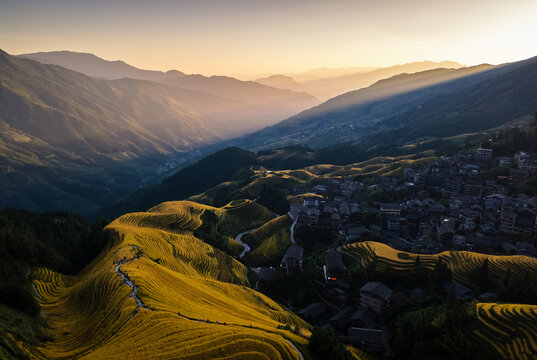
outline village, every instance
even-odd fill
[[[351,284],[345,281],[350,276],[343,257],[336,249],[350,243],[370,240],[380,242],[400,251],[422,254],[434,254],[448,250],[463,250],[496,255],[521,255],[537,257],[537,251],[534,240],[537,234],[537,198],[508,190],[537,173],[537,161],[522,151],[510,157],[495,158],[491,149],[478,148],[474,154],[458,154],[451,157],[445,157],[420,168],[405,168],[403,178],[382,177],[372,184],[352,179],[334,179],[309,187],[301,186],[294,189],[294,196],[304,194],[302,202],[291,204],[288,215],[294,222],[295,232],[306,227],[330,232],[337,246],[324,251],[323,284],[317,280],[317,286],[322,286],[324,297],[296,311],[308,321],[334,331],[342,342],[353,345],[365,351],[387,358],[391,358],[390,333],[383,320],[390,307],[402,303],[419,303],[426,295],[423,288],[418,287],[397,292],[382,282],[368,281],[351,294]],[[284,255],[280,267],[291,278],[302,272],[305,252],[301,246],[293,243]],[[462,301],[475,299],[494,300],[497,295],[493,293],[477,294],[458,282],[452,280],[441,285],[445,296],[451,292]],[[262,292],[274,272],[274,268],[264,268],[259,271],[258,289]],[[375,201],[384,199],[387,194],[391,201]]]

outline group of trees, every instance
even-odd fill
[[[91,261],[104,247],[108,238],[103,229],[107,221],[99,220],[92,224],[79,215],[67,212],[42,214],[10,208],[0,212],[0,279],[0,302],[33,316],[39,314],[39,307],[34,298],[34,294],[31,287],[31,270],[36,267],[46,267],[64,274],[75,274]]]

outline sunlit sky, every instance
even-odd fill
[[[384,66],[424,60],[451,60],[470,65],[486,62],[495,64],[522,59],[537,55],[537,0],[391,0],[195,0],[189,1],[155,0],[120,1],[116,0],[0,0],[0,48],[12,54],[42,51],[67,50],[92,53],[109,60],[123,60],[140,68],[160,70],[176,69],[189,73],[216,74],[255,74],[299,72],[317,67]]]

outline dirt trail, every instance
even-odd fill
[[[132,288],[132,292],[130,296],[135,300],[137,306],[131,315],[130,318],[134,317],[140,308],[148,308],[138,296],[138,288],[135,284],[129,277],[126,273],[121,270],[121,266],[129,262],[139,259],[142,255],[138,255],[134,257],[129,259],[125,258],[119,261],[115,268],[116,274],[122,278],[125,284]],[[218,320],[214,321],[207,320],[203,319],[197,319],[189,317],[180,313],[176,313],[179,317],[190,321],[206,323],[206,324],[219,325],[223,326],[227,325],[243,327],[247,328],[248,326],[230,323],[230,324],[219,322]],[[299,349],[295,346],[293,342],[288,339],[284,339],[297,351],[300,360],[304,360],[303,356]],[[240,234],[238,235],[240,241],[240,235],[256,230],[253,229]],[[131,245],[134,250],[137,250],[137,246]],[[39,297],[37,290],[34,285],[34,289]],[[251,324],[249,328],[252,328]]]
[[[132,292],[130,296],[134,299],[137,305],[136,309],[135,309],[131,315],[131,319],[138,312],[140,308],[148,308],[141,300],[138,296],[138,288],[135,284],[129,277],[128,275],[121,270],[121,266],[129,262],[131,262],[142,257],[139,255],[129,259],[125,258],[119,261],[115,268],[116,274],[120,276],[123,280],[125,284],[132,288]],[[131,246],[135,251],[137,248],[136,246]]]

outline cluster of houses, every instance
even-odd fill
[[[296,192],[307,191],[316,195],[305,197],[302,203],[290,205],[289,215],[300,226],[312,226],[332,229],[343,243],[368,239],[375,239],[400,250],[421,253],[434,253],[448,249],[472,250],[494,254],[517,254],[537,256],[537,251],[532,243],[537,235],[537,198],[522,194],[508,195],[506,184],[519,181],[511,175],[505,179],[488,180],[482,175],[494,167],[501,166],[513,166],[512,170],[523,170],[531,174],[535,173],[534,162],[526,153],[517,153],[511,158],[494,158],[491,149],[478,148],[474,155],[461,154],[451,157],[445,157],[418,170],[410,168],[404,169],[404,179],[382,178],[377,185],[367,186],[352,179],[330,180],[326,185],[318,185],[311,189],[297,188]],[[399,191],[406,196],[398,202],[369,204],[357,201],[356,193],[373,190],[379,188],[387,192]],[[365,227],[353,215],[366,209],[376,216],[376,222]],[[438,200],[440,194],[443,200]]]
[[[295,195],[306,194],[301,203],[291,205],[288,214],[298,227],[307,226],[331,229],[340,244],[365,240],[381,241],[398,250],[419,253],[435,253],[452,249],[476,251],[483,253],[512,255],[517,254],[537,257],[537,250],[534,244],[537,236],[537,198],[522,194],[509,194],[508,186],[524,180],[537,172],[537,162],[525,153],[518,153],[510,158],[494,158],[492,149],[479,148],[474,154],[460,154],[450,157],[444,157],[419,169],[404,168],[404,178],[383,177],[375,185],[366,185],[353,179],[333,179],[311,188],[297,187],[294,191]],[[383,325],[383,315],[392,305],[402,301],[420,302],[424,296],[424,291],[417,288],[402,294],[379,282],[367,282],[359,291],[359,299],[349,297],[349,284],[344,282],[347,271],[340,252],[332,250],[325,253],[325,263],[322,269],[327,292],[339,304],[353,304],[340,308],[328,302],[316,302],[297,312],[305,319],[333,329],[341,340],[367,351],[386,357],[391,357],[389,330]],[[301,272],[304,250],[299,246],[291,245],[279,265],[290,277]],[[388,193],[401,195],[401,199],[392,203],[370,203],[357,200],[361,192],[369,192],[379,188]],[[443,285],[445,293],[453,292],[461,299],[472,299],[472,292],[460,283],[452,282]],[[486,173],[499,166],[509,167],[508,175],[491,179]],[[265,268],[259,274],[260,282],[269,281],[275,269]],[[373,223],[363,224],[359,215],[365,211],[375,216]]]

